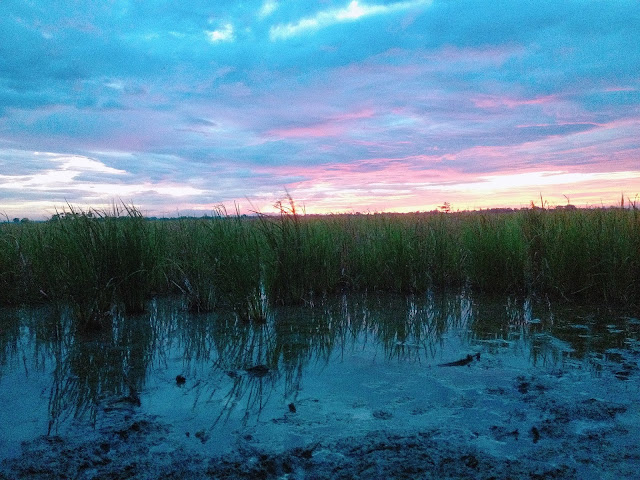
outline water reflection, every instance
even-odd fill
[[[20,340],[20,312],[17,310],[5,310],[0,313],[2,320],[0,328],[0,368],[6,367],[8,363],[16,357],[19,349],[18,344]]]
[[[44,322],[49,332],[48,350],[54,363],[49,401],[49,433],[55,430],[60,422],[69,416],[87,416],[91,421],[95,421],[99,406],[103,400],[109,400],[139,404],[139,392],[143,389],[148,367],[154,353],[153,342],[153,329],[148,318],[114,315],[111,328],[89,336],[78,333],[69,320],[70,316],[63,312],[58,312]]]
[[[472,352],[523,359],[534,367],[561,368],[569,361],[586,362],[597,372],[606,361],[624,364],[624,351],[632,344],[637,347],[640,330],[636,319],[606,310],[559,309],[545,302],[514,298],[493,301],[473,297],[466,292],[450,295],[431,293],[420,296],[361,295],[324,298],[312,306],[286,307],[268,312],[265,323],[246,322],[233,313],[192,314],[183,310],[179,301],[154,299],[146,314],[135,316],[114,315],[111,328],[90,337],[76,332],[67,313],[44,309],[0,310],[0,383],[10,373],[11,382],[2,386],[18,397],[34,371],[49,378],[47,431],[52,434],[69,418],[85,418],[94,423],[100,411],[121,406],[144,409],[146,403],[181,388],[181,395],[189,395],[193,408],[216,406],[210,420],[212,427],[237,415],[244,424],[255,415],[257,419],[276,391],[286,399],[295,399],[307,374],[333,362],[340,362],[355,352],[390,363],[410,363],[430,365],[459,359]],[[183,386],[175,383],[176,372],[188,379]]]

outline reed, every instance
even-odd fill
[[[188,311],[209,312],[219,306],[235,309],[240,316],[246,319],[260,319],[266,315],[266,308],[264,296],[264,246],[258,230],[251,220],[246,220],[237,211],[235,216],[231,216],[222,208],[215,211],[212,217],[201,219],[181,219],[172,223],[167,229],[168,244],[167,255],[167,278],[184,296]]]
[[[206,242],[206,227],[203,220],[193,219],[180,219],[167,228],[167,233],[172,238],[168,243],[166,268],[168,281],[183,294],[186,308],[190,311],[205,312],[213,310],[218,301],[214,281],[216,268],[215,263],[215,258],[211,258],[211,253]]]
[[[300,215],[293,200],[288,196],[288,202],[278,202],[279,216],[273,218],[260,214],[258,227],[268,249],[265,259],[265,282],[267,295],[276,304],[295,304],[311,301],[313,295],[336,291],[341,281],[341,250],[340,231],[325,219],[307,220]]]
[[[27,258],[24,251],[23,240],[25,226],[6,223],[0,225],[0,305],[13,305],[18,304],[26,299],[30,289],[29,280],[29,273],[27,267]]]
[[[368,291],[382,290],[406,293],[421,292],[435,285],[446,287],[459,285],[462,281],[460,272],[462,255],[457,237],[458,229],[455,221],[450,222],[438,216],[373,214],[344,216],[339,220],[335,220],[331,227],[338,231],[331,234],[333,244],[339,246],[337,263],[340,267],[340,278],[339,285],[345,290]]]
[[[135,207],[123,205],[123,210],[119,210],[115,207],[106,222],[112,230],[111,239],[115,244],[113,251],[115,263],[115,298],[122,303],[125,313],[143,313],[146,309],[146,304],[159,279],[160,270],[165,238],[157,223],[147,222]]]
[[[151,226],[134,207],[114,205],[112,211],[82,210],[71,207],[55,215],[47,223],[38,225],[31,231],[29,240],[32,259],[32,273],[43,296],[59,307],[69,306],[81,329],[85,330],[100,329],[104,323],[108,323],[112,308],[121,305],[126,313],[137,313],[144,310],[146,300],[150,294],[158,258],[157,244],[158,240]]]
[[[452,288],[457,289],[466,283],[466,273],[465,269],[466,253],[461,243],[463,228],[466,218],[465,214],[455,215],[438,213],[434,215],[416,215],[416,219],[419,223],[417,229],[421,240],[419,246],[423,256],[422,265],[417,273],[420,278],[426,273],[428,281],[425,285],[431,288]]]
[[[522,230],[522,226],[519,217],[514,215],[495,215],[481,213],[470,216],[464,223],[463,244],[466,255],[466,275],[474,289],[492,294],[499,293],[521,293],[526,291],[529,283],[528,279],[530,275],[527,254],[527,245]]]
[[[621,208],[560,211],[534,207],[522,214],[523,232],[528,245],[528,256],[530,264],[531,291],[564,298],[597,299],[607,302],[639,304],[638,294],[640,266],[640,242],[637,237],[640,232],[640,218],[634,205],[631,209]]]
[[[266,248],[264,242],[252,221],[246,221],[237,210],[235,215],[228,215],[226,211],[220,209],[213,222],[209,224],[210,249],[214,256],[216,265],[215,280],[223,305],[235,311],[242,319],[262,321],[266,319],[268,308],[265,289],[264,277]]]
[[[45,223],[4,224],[0,225],[0,304],[34,303],[43,299],[61,307],[70,307],[85,326],[98,326],[116,306],[126,312],[141,312],[152,293],[182,293],[188,310],[202,312],[220,309],[232,310],[244,321],[265,321],[272,306],[312,303],[325,295],[334,293],[387,291],[411,294],[436,289],[458,289],[468,285],[474,292],[534,294],[562,298],[640,305],[640,214],[635,203],[607,209],[549,209],[545,204],[511,212],[486,212],[343,215],[309,216],[300,211],[290,196],[278,204],[279,214],[249,217],[216,209],[211,217],[156,221],[147,220],[132,206],[114,206],[111,211],[84,211],[70,207]]]

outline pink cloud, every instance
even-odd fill
[[[371,118],[375,115],[375,111],[371,109],[364,109],[351,112],[342,113],[328,117],[327,121],[308,126],[299,126],[288,128],[268,130],[267,135],[282,138],[317,138],[338,136],[351,128],[351,124],[355,123],[359,120]]]
[[[452,62],[474,64],[476,69],[479,64],[484,65],[500,65],[512,57],[522,56],[525,52],[525,48],[518,46],[497,46],[482,48],[458,48],[451,46],[444,46],[437,54],[438,59]]]
[[[333,121],[339,121],[337,122],[343,121],[356,120],[366,118],[371,118],[375,115],[375,111],[372,109],[363,109],[358,111],[345,113],[334,116],[330,119]]]
[[[471,99],[471,100],[476,107],[481,108],[497,108],[506,107],[512,109],[520,106],[531,105],[541,105],[550,104],[556,101],[557,97],[553,95],[538,97],[531,99],[522,99],[506,96],[484,95],[479,95]]]
[[[303,179],[288,183],[286,187],[293,197],[313,208],[315,213],[355,209],[390,210],[402,204],[416,204],[416,188],[434,184],[446,184],[460,177],[459,172],[439,166],[440,157],[416,156],[404,158],[379,158],[365,159],[345,164],[312,165],[293,169],[289,167],[280,167],[276,168],[264,167],[265,172],[285,178],[298,177]]]
[[[283,184],[298,202],[308,206],[307,213],[321,213],[351,211],[411,211],[433,209],[449,200],[455,209],[472,209],[504,206],[527,207],[531,201],[539,201],[540,195],[552,205],[564,205],[567,201],[565,195],[577,206],[616,204],[621,193],[632,198],[640,191],[640,143],[629,141],[640,125],[640,119],[626,119],[596,126],[587,132],[579,131],[550,136],[517,144],[497,146],[478,146],[444,154],[433,151],[416,156],[363,158],[347,163],[329,163],[299,167],[263,167],[264,172],[283,179]],[[546,98],[520,102],[545,102]]]
[[[338,125],[328,124],[318,124],[318,125],[306,127],[296,127],[284,129],[275,129],[267,132],[268,135],[283,138],[314,138],[334,136],[339,134],[343,131]]]
[[[406,162],[396,161],[378,170],[364,173],[345,166],[326,168],[301,169],[307,176],[306,180],[289,184],[287,189],[300,205],[307,205],[306,213],[322,213],[352,211],[391,211],[400,212],[433,210],[448,200],[456,210],[501,207],[527,207],[532,200],[537,203],[541,195],[551,205],[565,205],[569,196],[571,203],[579,206],[608,205],[618,203],[621,192],[632,198],[640,191],[640,171],[600,172],[584,172],[566,170],[516,169],[495,171],[492,175],[481,175],[461,172],[455,169],[436,170],[431,167],[417,172]]]

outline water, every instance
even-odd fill
[[[528,431],[533,420],[529,413],[518,413],[517,400],[553,389],[560,397],[630,404],[639,397],[640,320],[631,313],[594,307],[563,307],[525,299],[477,299],[464,293],[455,295],[392,296],[388,295],[339,296],[317,301],[314,305],[272,309],[265,324],[244,323],[229,312],[197,315],[185,312],[176,298],[150,301],[148,314],[130,317],[114,316],[112,329],[95,336],[73,335],[68,316],[42,308],[0,310],[0,459],[18,456],[22,443],[43,435],[79,436],[108,423],[120,412],[138,412],[171,426],[158,449],[184,447],[215,456],[248,443],[275,450],[298,447],[333,436],[358,435],[381,429],[404,431],[449,426],[444,435],[473,438],[492,454],[513,455],[516,447],[503,439],[513,430]],[[475,355],[467,367],[444,367],[439,365],[463,359]]]

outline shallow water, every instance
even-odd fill
[[[317,301],[314,305],[273,309],[266,324],[240,322],[232,313],[188,314],[177,299],[158,299],[150,302],[148,314],[132,317],[114,316],[112,329],[92,337],[72,335],[68,317],[45,308],[0,310],[0,459],[19,456],[22,442],[44,435],[78,436],[109,423],[115,412],[138,411],[172,427],[159,449],[190,448],[211,456],[249,445],[275,451],[304,446],[323,439],[366,434],[383,428],[399,432],[448,426],[445,436],[471,438],[489,452],[507,457],[537,447],[537,438],[525,444],[506,441],[513,432],[528,432],[534,419],[514,403],[554,388],[554,400],[618,402],[630,406],[640,397],[640,320],[631,312],[617,312],[601,307],[563,307],[525,299],[485,299],[462,294],[450,295],[397,296],[392,295],[337,296]],[[637,429],[633,410],[624,421],[627,429]],[[465,359],[474,354],[468,366],[438,366]],[[577,423],[574,428],[594,428],[592,423]]]

